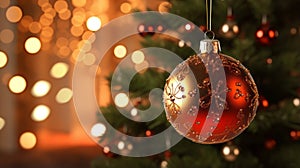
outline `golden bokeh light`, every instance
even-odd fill
[[[51,88],[51,84],[48,81],[42,80],[38,81],[37,81],[32,88],[31,93],[33,96],[37,97],[41,97],[45,96],[49,92]]]
[[[225,155],[229,155],[230,153],[230,148],[227,146],[225,146],[222,151],[223,154]]]
[[[30,16],[28,15],[26,15],[23,17],[22,18],[20,22],[21,24],[24,28],[28,28],[31,23],[33,22],[33,18]]]
[[[161,3],[160,4],[158,7],[158,11],[161,12],[168,12],[169,10],[172,6],[173,5],[169,2],[166,1]]]
[[[88,31],[87,31],[82,35],[82,39],[85,40],[87,40],[92,43],[96,40],[96,36],[94,32]]]
[[[0,118],[0,130],[2,130],[4,128],[5,124],[5,120],[1,117]]]
[[[40,7],[44,6],[45,4],[49,3],[49,0],[38,0],[38,2],[37,2]]]
[[[54,8],[57,12],[58,13],[62,13],[66,11],[67,9],[68,11],[68,3],[65,1],[59,0],[55,2],[54,7]]]
[[[103,149],[103,152],[106,154],[110,152],[110,148],[107,146],[106,145]]]
[[[1,51],[0,52],[0,68],[2,68],[6,65],[8,61],[8,57],[7,57],[6,53],[5,53]]]
[[[59,13],[59,18],[63,20],[66,20],[70,19],[70,18],[72,14],[70,10],[66,10],[63,12]]]
[[[131,60],[134,62],[132,63],[138,64],[142,64],[140,63],[144,62],[145,57],[143,52],[139,50],[135,51],[132,53]]]
[[[78,37],[82,35],[84,31],[84,30],[83,26],[72,26],[70,32],[71,30],[71,34],[76,37]]]
[[[122,13],[126,14],[130,12],[131,12],[132,8],[131,4],[127,2],[125,2],[121,4],[120,9]]]
[[[294,106],[298,107],[299,105],[300,107],[300,99],[299,98],[295,98],[294,100],[293,98],[293,102]]]
[[[73,95],[73,93],[71,89],[67,88],[63,88],[60,90],[59,91],[56,96],[56,101],[61,104],[66,103],[70,101]]]
[[[31,132],[26,132],[22,134],[19,139],[19,142],[22,148],[27,149],[27,150],[30,149],[34,148],[36,146],[37,140],[36,136]]]
[[[123,150],[125,148],[125,144],[124,141],[120,141],[117,145],[117,146],[119,150]]]
[[[101,123],[98,123],[94,125],[93,126],[91,129],[91,135],[94,137],[99,137],[104,135],[106,131],[106,127],[105,125]]]
[[[29,37],[25,42],[25,49],[28,53],[33,54],[35,54],[39,52],[41,48],[41,41],[36,37]]]
[[[86,0],[72,0],[73,7],[74,6],[79,8],[80,7],[84,7],[86,4]]]
[[[10,0],[0,0],[0,8],[7,8],[9,6],[10,2]]]
[[[132,117],[137,116],[138,112],[139,111],[135,108],[133,108],[130,112],[131,116],[134,116]]]
[[[127,50],[125,46],[123,45],[117,45],[114,49],[114,55],[118,58],[122,58],[126,56],[127,52]]]
[[[49,26],[53,23],[53,19],[52,15],[47,14],[43,14],[43,16],[42,14],[39,21],[42,26]]]
[[[89,66],[94,64],[96,60],[96,58],[94,54],[90,53],[86,54],[85,55],[83,61],[84,64]]]
[[[63,46],[59,48],[58,55],[63,58],[66,57],[68,57],[71,53],[71,49],[67,46]]]
[[[76,48],[77,50],[77,48],[79,41],[78,39],[75,39],[71,40],[69,44],[69,47],[73,52]]]
[[[183,48],[185,44],[184,40],[180,40],[178,43],[178,46],[182,48],[182,46]]]
[[[1,31],[0,34],[0,41],[7,44],[11,43],[14,39],[15,36],[12,30],[8,29],[5,29]]]
[[[24,77],[17,75],[13,77],[9,80],[8,86],[11,92],[16,93],[21,93],[26,89],[27,83]]]
[[[91,31],[98,31],[101,27],[101,23],[102,25],[100,18],[95,16],[91,16],[93,17],[89,17],[86,23],[87,28]]]
[[[23,13],[20,7],[16,6],[12,6],[8,8],[6,12],[6,16],[7,20],[13,23],[19,22],[21,19],[23,15]]]
[[[39,105],[35,107],[32,112],[31,115],[32,120],[39,122],[46,120],[49,116],[51,111],[49,107],[45,105]]]
[[[29,25],[29,30],[31,33],[35,33],[36,34],[40,32],[42,28],[41,24],[38,22],[31,22]]]
[[[68,73],[69,69],[69,65],[63,62],[59,62],[55,64],[54,64],[51,69],[50,71],[50,75],[54,78],[58,78],[56,79],[62,78]]]
[[[82,40],[78,43],[78,47],[81,51],[86,52],[90,51],[92,47],[92,45],[90,41],[88,40]]]
[[[51,27],[45,26],[47,27],[43,27],[41,32],[41,36],[43,37],[50,38],[51,39],[54,34],[54,29]]]
[[[122,108],[127,106],[129,102],[129,96],[128,98],[127,94],[123,93],[118,93],[115,97],[114,101],[116,105],[117,106]]]
[[[56,46],[59,48],[63,46],[67,46],[69,42],[67,38],[63,37],[59,37],[56,41]]]

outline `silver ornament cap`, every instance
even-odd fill
[[[221,50],[221,48],[219,40],[213,39],[203,39],[205,40],[201,40],[200,43],[200,48],[199,46],[200,52],[201,54],[206,53],[214,53],[218,54]]]

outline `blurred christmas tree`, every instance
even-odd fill
[[[92,164],[94,168],[118,167],[147,167],[178,168],[187,167],[191,168],[210,167],[241,167],[245,168],[262,167],[298,168],[300,164],[298,157],[300,153],[300,98],[300,52],[299,48],[300,38],[298,11],[299,7],[297,1],[280,1],[262,0],[258,1],[252,0],[241,1],[225,0],[214,0],[213,5],[213,24],[212,29],[221,43],[222,52],[232,56],[239,60],[250,70],[259,90],[260,98],[260,105],[254,120],[246,131],[228,143],[209,145],[196,144],[186,139],[182,140],[168,151],[151,157],[135,158],[121,156],[111,153],[104,148],[104,156],[96,160]],[[114,104],[101,109],[107,121],[117,129],[133,136],[150,136],[160,132],[170,126],[164,113],[152,121],[139,123],[132,121],[120,114]],[[150,105],[147,94],[154,88],[163,88],[169,74],[154,68],[136,74],[130,84],[130,98],[135,106],[134,110],[128,112],[135,115],[139,109],[147,109]],[[205,6],[205,1],[191,0],[171,0],[169,12],[187,19],[202,28],[206,25]],[[161,47],[173,51],[184,59],[195,53],[185,44],[158,34],[149,34],[143,33],[144,39],[142,43],[144,47]],[[106,133],[100,139],[105,140],[111,137]],[[113,139],[109,139],[113,144],[118,145]],[[118,85],[123,86],[122,79]],[[122,87],[117,90],[122,92]]]

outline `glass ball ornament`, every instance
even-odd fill
[[[226,21],[222,26],[220,30],[220,33],[222,37],[230,39],[236,37],[238,35],[239,31],[239,27],[235,21],[233,16],[232,14],[232,10],[233,9],[229,8],[227,10],[227,17]]]
[[[166,116],[168,120],[178,133],[197,143],[210,144],[222,143],[231,140],[237,136],[247,128],[255,116],[258,105],[258,93],[256,85],[249,71],[237,60],[229,56],[219,53],[220,49],[220,45],[218,40],[202,40],[200,43],[200,54],[191,56],[175,68],[166,81],[164,89],[163,99]],[[221,74],[223,69],[224,78],[220,78]]]
[[[277,38],[279,34],[277,30],[271,27],[268,21],[267,22],[267,17],[264,15],[262,19],[262,23],[258,28],[255,33],[255,36],[258,42],[263,45],[267,45],[271,44],[272,41]]]
[[[222,152],[221,150],[222,155],[224,158],[226,160],[231,162],[236,160],[236,159],[240,153],[240,151],[238,147],[234,144],[232,142],[228,142],[227,144],[222,147]]]

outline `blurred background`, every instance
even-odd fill
[[[111,98],[108,77],[124,56],[143,47],[156,46],[168,49],[185,58],[195,53],[189,49],[189,42],[174,39],[154,33],[147,33],[146,31],[163,31],[164,28],[157,25],[148,25],[146,20],[136,29],[141,33],[120,41],[107,52],[100,65],[95,65],[96,57],[90,50],[96,32],[113,19],[133,12],[150,10],[174,13],[191,21],[205,31],[206,27],[205,0],[170,0],[68,0],[0,0],[0,166],[5,168],[16,167],[43,167],[47,168],[72,167],[119,167],[130,161],[135,168],[145,164],[154,167],[202,167],[228,167],[281,167],[299,167],[299,162],[295,156],[299,156],[300,122],[299,106],[300,102],[300,52],[299,48],[300,32],[299,5],[296,1],[287,2],[264,0],[249,0],[241,2],[230,0],[214,0],[214,5],[212,29],[220,40],[223,52],[236,58],[249,68],[258,87],[260,96],[258,114],[246,132],[231,142],[218,145],[206,146],[185,141],[173,149],[155,157],[144,158],[139,160],[128,160],[110,153],[109,148],[102,148],[93,141],[81,126],[76,114],[72,99],[72,74],[75,63],[79,61],[97,72],[95,89],[99,107],[103,107],[107,113],[114,111],[109,105],[120,105],[124,101]],[[148,106],[147,97],[140,95],[148,92],[147,87],[141,85],[141,80],[131,86],[138,93],[130,99],[143,109]],[[148,136],[155,134],[155,130],[168,123],[165,118],[154,125],[147,124],[140,128],[134,130]],[[147,67],[143,54],[133,60],[139,69]],[[188,32],[196,28],[187,22],[178,29]],[[97,120],[96,112],[87,110],[87,119]],[[164,85],[164,80],[146,84],[149,88]],[[147,79],[158,79],[157,73],[152,74],[140,73]],[[115,122],[124,122],[120,118],[115,118]],[[168,77],[162,74],[161,79]],[[86,53],[80,56],[80,52]]]

